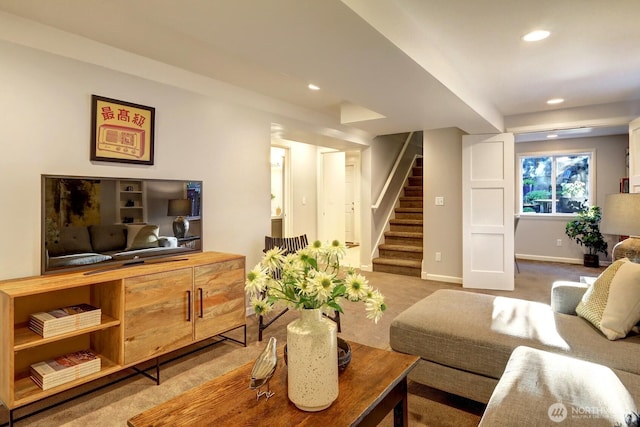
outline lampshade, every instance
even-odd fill
[[[631,237],[616,244],[612,252],[612,261],[625,257],[635,262],[640,262],[640,227],[640,193],[618,193],[607,195],[604,204],[600,229],[603,234],[607,234],[627,236]]]
[[[168,207],[168,211],[167,216],[189,216],[191,213],[191,201],[188,199],[173,199],[169,200]]]
[[[632,235],[636,236],[640,234],[640,193],[618,193],[614,194],[610,194],[606,196],[602,214],[602,220],[600,225],[600,229],[603,234],[622,235],[627,236]]]

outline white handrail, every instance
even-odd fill
[[[400,152],[397,157],[393,167],[389,174],[384,186],[375,204],[371,206],[372,210],[377,210],[380,206],[385,195],[390,185],[392,178],[394,177],[397,170],[412,137],[414,132],[410,132]]]

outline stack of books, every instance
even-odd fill
[[[100,371],[101,367],[101,360],[96,353],[90,350],[83,350],[64,355],[50,360],[36,363],[30,366],[30,374],[31,378],[42,390],[46,390],[68,382]]]
[[[29,320],[29,328],[36,333],[45,338],[97,325],[101,323],[101,309],[88,304],[81,304],[61,308],[46,312],[42,312],[31,314]]]

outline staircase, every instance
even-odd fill
[[[420,277],[423,254],[423,179],[422,158],[417,158],[412,170],[412,174],[404,188],[403,195],[399,199],[399,203],[395,210],[395,218],[389,221],[390,230],[384,233],[385,243],[378,246],[379,254],[378,258],[373,259],[373,271]]]

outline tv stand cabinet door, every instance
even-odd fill
[[[245,260],[244,257],[237,259],[195,267],[195,313],[196,319],[195,336],[196,342],[244,325],[246,321],[244,284],[245,272]]]
[[[185,346],[193,342],[193,314],[189,310],[193,301],[193,268],[188,268],[129,278],[125,279],[124,348],[124,357],[126,365],[134,364]]]

